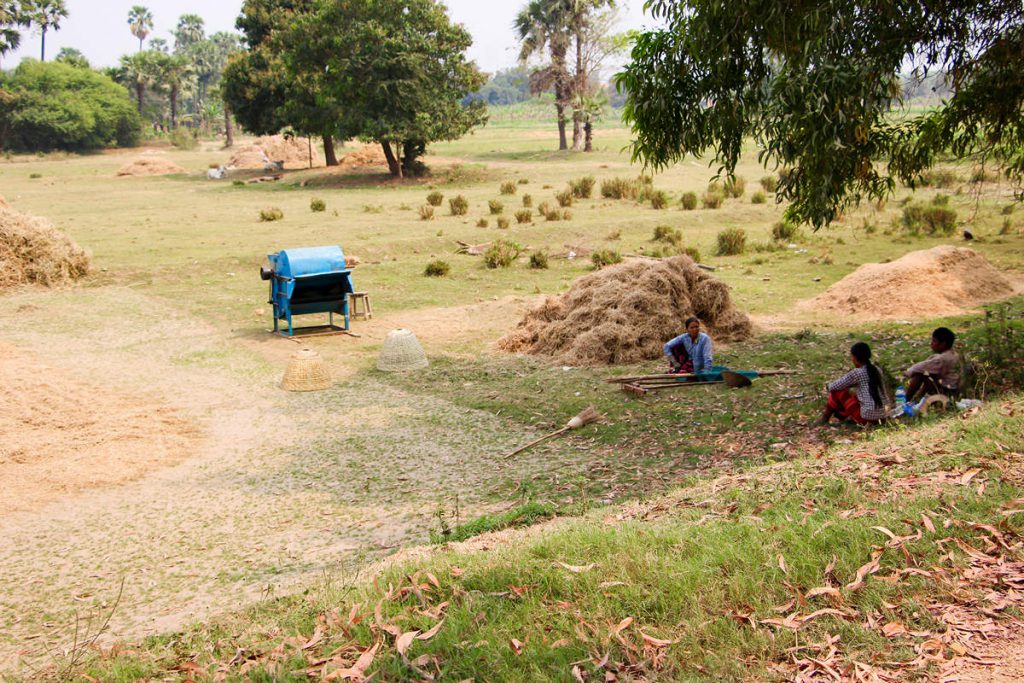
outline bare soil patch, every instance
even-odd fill
[[[171,161],[155,157],[140,157],[121,167],[117,174],[120,177],[140,177],[157,176],[187,173],[186,169]]]
[[[151,404],[72,377],[63,369],[43,362],[35,356],[12,346],[0,344],[0,383],[6,390],[5,408],[0,414],[0,507],[5,512],[31,509],[43,503],[83,490],[135,480],[153,470],[179,462],[190,452],[199,437],[198,430],[169,407]]]
[[[912,252],[890,263],[866,264],[815,298],[800,304],[802,308],[870,319],[926,318],[960,314],[984,304],[1014,295],[1014,284],[974,250],[944,244],[932,249]]]
[[[633,363],[660,358],[664,342],[683,332],[686,318],[697,315],[708,328],[715,339],[727,342],[740,341],[750,337],[753,330],[749,318],[733,306],[728,285],[698,268],[688,256],[677,256],[667,260],[635,259],[580,278],[566,294],[548,299],[527,313],[516,329],[497,343],[501,350],[553,357],[573,365],[590,366]]]
[[[0,199],[0,289],[25,284],[61,285],[78,279],[89,273],[90,258],[87,252],[46,220],[15,211]]]

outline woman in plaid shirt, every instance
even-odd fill
[[[843,377],[827,385],[828,401],[825,411],[820,421],[822,425],[828,424],[834,416],[841,421],[848,420],[860,425],[877,424],[887,417],[885,402],[882,395],[882,379],[880,371],[871,361],[872,353],[870,347],[865,343],[861,342],[854,345],[851,350],[851,360],[855,368]]]

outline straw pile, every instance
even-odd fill
[[[118,177],[133,177],[156,176],[186,173],[186,169],[170,161],[156,157],[140,157],[122,167],[117,174]]]
[[[378,165],[386,165],[387,162],[382,148],[380,144],[368,144],[359,149],[347,154],[339,160],[339,165],[343,170]]]
[[[24,284],[61,285],[79,279],[89,272],[90,258],[87,252],[47,221],[15,211],[4,204],[0,209],[0,289]]]
[[[310,152],[309,141],[305,138],[286,138],[281,135],[262,137],[250,144],[239,147],[235,152],[226,165],[231,168],[249,170],[264,170],[270,163],[279,161],[284,162],[285,167],[306,168],[310,165]],[[314,165],[320,165],[316,151],[312,157]]]
[[[428,361],[424,351],[418,339],[414,333],[405,329],[399,329],[391,332],[387,335],[380,354],[377,366],[379,370],[386,372],[398,372],[416,370],[428,367]]]
[[[740,341],[752,335],[750,318],[733,307],[728,286],[699,269],[688,256],[677,256],[666,260],[635,259],[580,278],[565,295],[547,298],[542,304],[527,313],[516,329],[497,343],[500,349],[509,352],[549,356],[571,365],[590,366],[631,363],[661,358],[664,342],[682,333],[686,318],[695,315],[701,319],[714,339],[720,341]]]
[[[317,352],[311,349],[300,349],[291,358],[284,374],[281,385],[282,389],[293,392],[321,391],[330,388],[332,384],[332,380],[324,362]]]
[[[868,319],[927,318],[958,314],[986,303],[1006,298],[1014,293],[1014,285],[983,257],[971,249],[943,245],[932,249],[912,252],[893,262],[882,264],[866,264],[811,301],[802,303],[801,307],[813,310],[833,312]]]

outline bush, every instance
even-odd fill
[[[560,221],[562,217],[561,211],[557,208],[549,208],[544,214],[546,220],[552,222]]]
[[[937,194],[932,198],[931,203],[934,206],[938,206],[945,207],[949,205],[951,199],[949,195],[945,194]]]
[[[236,187],[243,187],[247,184],[244,181],[240,180],[234,180],[233,182],[232,180],[232,185]]]
[[[717,237],[717,255],[722,256],[740,255],[744,253],[746,246],[746,241],[747,237],[745,231],[739,228],[731,228],[720,232]]]
[[[772,239],[778,242],[791,242],[797,240],[801,235],[799,225],[793,223],[787,220],[783,220],[775,224],[772,229]]]
[[[584,177],[570,181],[570,188],[572,193],[576,198],[585,199],[591,198],[597,180],[592,176],[586,176]]]
[[[504,210],[504,206],[502,202],[495,200],[490,200],[488,204],[489,206],[489,210],[491,215],[497,215],[502,214]]]
[[[537,208],[538,214],[542,215],[546,215],[550,210],[550,206],[548,202],[541,202]]]
[[[489,225],[488,219],[484,218],[480,218],[476,224],[478,228],[487,228]]]
[[[970,179],[972,183],[995,182],[998,178],[998,174],[990,173],[984,168],[979,166],[974,169]]]
[[[17,151],[48,151],[56,149],[71,151],[89,151],[111,146],[131,147],[140,140],[142,124],[135,105],[125,88],[99,72],[63,63],[23,60],[14,71],[0,75],[0,136],[5,149]]]
[[[760,181],[761,186],[766,193],[775,193],[778,187],[778,178],[773,175],[767,175],[762,177]]]
[[[642,174],[637,177],[637,183],[642,186],[653,186],[654,180],[653,176]]]
[[[419,212],[419,216],[421,220],[426,221],[433,220],[435,213],[435,208],[429,205],[425,205],[420,207]]]
[[[506,216],[499,216],[497,220],[497,227],[500,229],[508,229],[510,226],[510,219]]]
[[[515,212],[515,217],[518,224],[527,224],[532,222],[533,218],[533,211],[530,209],[523,209]]]
[[[180,127],[173,131],[170,137],[170,142],[175,148],[186,151],[198,148],[199,142],[195,135],[189,129]]]
[[[556,195],[556,199],[561,207],[572,207],[574,199],[574,195],[571,189],[566,190],[561,192]]]
[[[486,267],[490,269],[505,268],[511,266],[518,257],[522,251],[522,247],[516,243],[506,240],[497,240],[483,253],[483,260]]]
[[[441,206],[443,202],[444,198],[444,194],[438,191],[434,191],[427,195],[427,202],[430,206],[437,207]]]
[[[40,179],[43,177],[42,173],[34,172],[29,174],[29,178],[32,179]]]
[[[658,242],[662,242],[674,245],[678,245],[682,240],[682,234],[680,230],[674,229],[667,225],[658,225],[654,230],[653,236],[651,241]]]
[[[655,190],[650,193],[650,199],[652,207],[657,210],[663,210],[667,208],[669,201],[669,197],[666,191],[660,190]]]
[[[638,181],[629,179],[617,178],[606,180],[601,182],[601,191],[602,197],[610,199],[635,199],[639,193],[640,188]]]
[[[428,263],[423,274],[428,277],[443,277],[448,275],[450,271],[450,266],[446,261],[440,260],[435,260]]]
[[[751,203],[756,205],[765,204],[767,199],[765,192],[761,191],[757,191],[752,194],[751,199]]]
[[[700,251],[693,247],[687,247],[683,249],[683,254],[688,256],[696,263],[701,263],[701,256]]]
[[[703,209],[717,209],[721,207],[723,200],[723,195],[718,192],[713,192],[709,191],[704,194],[702,200]]]
[[[531,208],[533,205],[533,200],[532,195],[528,194],[524,194],[522,197],[522,206],[526,208]]]
[[[692,192],[687,192],[682,195],[681,203],[684,210],[691,211],[697,209],[698,197],[696,193],[691,191]]]
[[[573,219],[573,215],[572,211],[568,209],[564,209],[562,212],[562,220],[566,221],[570,221]]]
[[[530,255],[529,266],[532,269],[549,269],[549,260],[548,255],[544,252],[536,252]]]
[[[517,190],[517,183],[514,181],[506,181],[501,184],[500,189],[500,193],[503,195],[512,195],[516,194]]]
[[[326,211],[326,205],[325,201],[319,198],[312,198],[310,204],[310,208],[312,212],[317,213]]]
[[[922,174],[921,179],[921,184],[925,186],[933,186],[939,188],[948,188],[960,182],[960,178],[955,172],[945,169],[930,169]]]
[[[592,254],[591,259],[593,264],[596,269],[599,269],[609,265],[617,264],[622,262],[622,255],[617,251],[604,249],[596,251]]]
[[[746,183],[745,178],[738,176],[727,179],[724,185],[724,193],[728,196],[735,198],[739,198],[745,193]]]
[[[1012,220],[1009,218],[1004,218],[1002,225],[999,232],[999,236],[1006,236],[1011,234],[1013,227]]]
[[[274,207],[260,209],[260,222],[272,222],[282,220],[284,216],[283,212],[280,208]]]
[[[463,195],[459,195],[449,200],[449,203],[451,215],[456,216],[464,215],[468,212],[469,204],[467,199]]]
[[[529,184],[529,180],[525,178],[522,178],[518,180],[517,184],[520,185],[525,185]]]
[[[919,235],[923,232],[929,235],[938,235],[949,236],[955,231],[957,223],[957,212],[942,205],[926,205],[914,202],[905,206],[902,213],[901,222],[905,231],[912,235]]]
[[[616,230],[606,235],[606,239],[610,241],[617,241],[621,240],[622,234],[621,230]]]

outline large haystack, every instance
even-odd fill
[[[286,137],[281,135],[262,137],[250,144],[239,147],[233,154],[226,166],[231,168],[249,170],[263,170],[275,162],[283,162],[285,168],[309,168],[311,158],[309,141],[305,138]],[[314,150],[312,157],[313,165],[320,165],[318,153]]]
[[[187,173],[185,169],[173,162],[157,157],[140,157],[121,167],[117,174],[120,177],[133,177],[156,176]]]
[[[571,365],[592,366],[633,363],[662,357],[664,343],[683,331],[686,318],[696,315],[704,322],[713,338],[720,341],[740,341],[752,335],[752,326],[746,315],[734,308],[727,285],[698,268],[688,256],[677,256],[667,260],[635,259],[580,278],[566,294],[548,299],[527,313],[516,329],[497,343],[501,350],[549,356]]]
[[[0,289],[25,284],[59,285],[79,279],[87,274],[90,266],[90,258],[87,252],[45,220],[27,215],[3,206],[0,210]]]
[[[368,144],[358,149],[343,156],[339,161],[339,166],[344,170],[374,166],[386,166],[387,162],[382,148],[380,144]]]
[[[1014,293],[1014,285],[983,257],[971,249],[944,245],[927,250],[912,252],[893,262],[882,264],[866,264],[814,299],[800,304],[807,309],[832,312],[868,319],[920,319],[959,314],[982,304],[1006,298]]]

